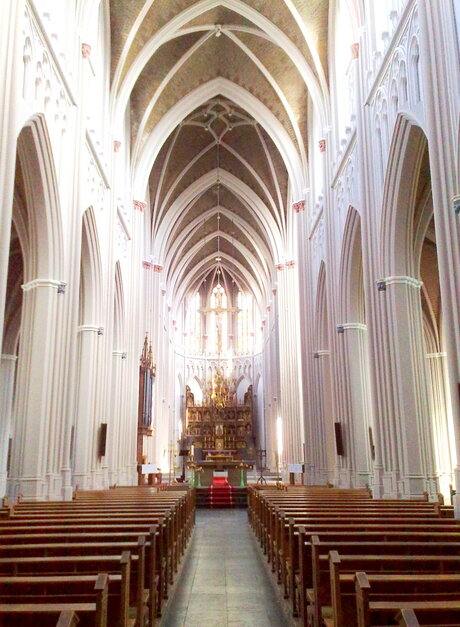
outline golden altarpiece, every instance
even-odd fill
[[[244,395],[242,404],[237,403],[235,380],[225,376],[221,360],[223,349],[223,338],[225,334],[224,317],[237,315],[240,310],[235,307],[228,307],[225,292],[220,283],[221,271],[219,267],[216,273],[218,283],[213,289],[209,308],[200,309],[200,314],[213,316],[215,345],[217,356],[217,363],[203,393],[202,404],[197,404],[190,387],[186,386],[185,428],[184,435],[185,448],[190,452],[189,468],[194,470],[198,466],[203,487],[210,484],[216,472],[225,472],[231,485],[239,485],[240,474],[253,465],[247,462],[254,456],[254,441],[252,384]]]
[[[228,458],[228,461],[247,458],[248,451],[253,445],[252,387],[250,386],[244,396],[244,401],[242,405],[238,405],[232,400],[228,382],[223,375],[222,371],[218,371],[212,382],[207,398],[201,406],[195,405],[194,396],[189,387],[186,385],[186,427],[185,434],[195,453],[195,459]]]

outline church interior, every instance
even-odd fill
[[[153,573],[136,597],[135,626],[214,624],[218,627],[310,627],[437,624],[426,607],[395,608],[372,623],[369,608],[344,619],[336,608],[331,623],[321,608],[329,605],[300,566],[314,558],[313,532],[321,507],[351,521],[355,512],[403,519],[437,517],[449,535],[460,516],[460,221],[460,0],[16,0],[0,3],[0,328],[2,332],[0,392],[0,545],[9,520],[60,511],[124,512],[139,507],[138,518],[152,514],[156,531],[146,530],[144,555],[132,539],[136,582],[144,559]],[[202,590],[191,574],[196,559],[204,581],[227,599],[226,611],[177,608],[177,597],[196,601]],[[229,572],[250,588],[263,579],[272,592],[258,595],[262,610],[246,609],[244,595],[232,597]],[[67,608],[60,627],[104,623]],[[37,625],[3,609],[11,598],[0,594],[0,623],[5,612],[5,625]],[[378,587],[362,561],[354,586],[361,591]],[[133,608],[127,607],[108,623],[126,627]],[[12,574],[1,563],[16,555],[11,542],[0,562],[0,580]],[[441,548],[432,572],[460,573],[440,562]],[[460,625],[460,610],[445,619],[445,625]],[[318,582],[330,565],[317,560]],[[257,555],[257,568],[247,555]]]

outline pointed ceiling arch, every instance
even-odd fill
[[[297,197],[301,195],[306,183],[302,174],[303,170],[298,153],[287,131],[269,109],[249,92],[238,85],[224,78],[219,77],[198,87],[170,108],[157,125],[154,132],[150,134],[138,159],[133,184],[135,194],[139,197],[143,197],[147,184],[148,177],[159,152],[168,137],[187,115],[210,100],[219,96],[232,100],[242,108],[262,126],[273,140],[282,157],[289,175],[294,195]]]
[[[237,177],[221,169],[219,173],[221,183],[236,193],[249,211],[252,210],[253,215],[259,222],[264,232],[265,239],[276,262],[281,258],[283,247],[282,239],[273,218],[260,201],[256,194]],[[198,195],[216,184],[216,170],[212,170],[196,181],[173,202],[168,213],[160,225],[155,237],[154,246],[159,260],[162,261],[170,244],[168,240],[175,224],[184,210]]]
[[[182,298],[219,267],[262,302],[257,302],[262,312],[269,305],[276,273],[275,266],[295,257],[295,222],[292,218],[292,203],[304,199],[308,188],[310,133],[313,117],[325,128],[330,124],[327,63],[329,0],[272,0],[267,4],[255,0],[139,0],[126,4],[110,0],[112,36],[111,103],[115,129],[123,130],[129,116],[132,132],[129,150],[134,198],[150,205],[153,262],[163,268],[163,284],[169,305],[179,306]]]

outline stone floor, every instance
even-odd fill
[[[247,510],[238,510],[197,510],[196,528],[189,554],[173,597],[161,622],[163,627],[289,627],[276,598],[267,573],[256,548],[247,519]]]

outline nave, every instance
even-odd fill
[[[212,627],[460,627],[460,528],[451,505],[426,500],[373,499],[368,490],[351,490],[278,484],[248,486],[248,514],[240,510],[206,510],[195,515],[196,490],[172,484],[115,488],[105,491],[78,491],[71,502],[4,504],[0,511],[0,627],[128,627],[191,627],[202,624]]]
[[[280,607],[265,567],[261,560],[253,535],[247,521],[247,511],[240,509],[198,509],[196,515],[196,523],[195,534],[190,547],[190,551],[174,595],[162,622],[165,627],[259,627],[289,627]]]

